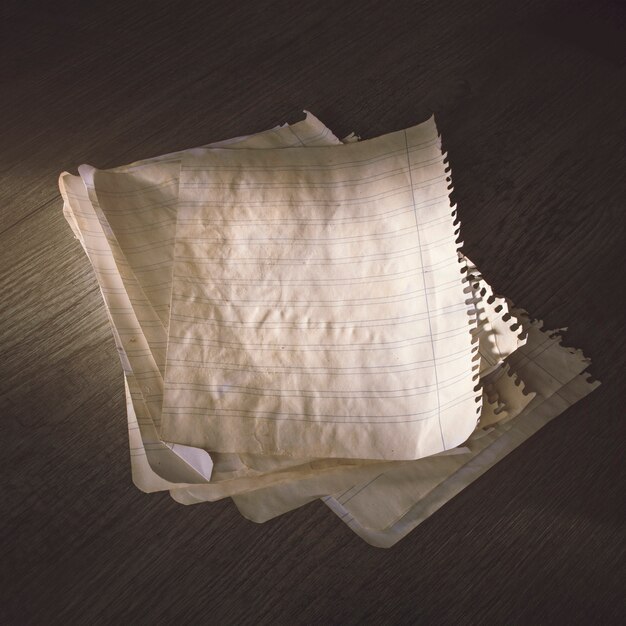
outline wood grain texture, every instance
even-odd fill
[[[624,66],[617,31],[624,18],[618,3],[533,1],[331,2],[122,2],[24,2],[3,2],[0,117],[0,281],[2,297],[0,404],[3,454],[0,460],[2,481],[0,621],[5,624],[182,624],[624,623],[624,469],[623,213],[624,209]],[[569,326],[568,343],[583,348],[603,386],[538,433],[388,552],[367,546],[318,502],[261,526],[242,519],[230,501],[183,508],[164,494],[142,495],[130,481],[122,374],[98,289],[87,260],[62,217],[56,177],[86,161],[101,168],[263,129],[297,116],[305,107],[342,136],[354,130],[365,138],[415,125],[434,111],[449,154],[467,253],[494,287],[552,327]]]

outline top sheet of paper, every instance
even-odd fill
[[[224,452],[244,452],[276,455],[412,460],[460,445],[476,427],[477,411],[468,305],[458,259],[445,168],[433,117],[422,125],[362,142],[332,147],[265,150],[195,150],[185,154],[182,161],[161,434],[162,439]]]

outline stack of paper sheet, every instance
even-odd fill
[[[309,112],[302,122],[105,171],[82,165],[78,177],[64,172],[59,179],[66,217],[94,267],[125,373],[132,474],[136,487],[147,492],[168,490],[176,501],[189,505],[231,496],[244,516],[259,523],[319,498],[360,536],[375,546],[389,547],[538,429],[599,385],[584,373],[589,361],[506,299],[495,296],[474,265],[460,251],[458,218],[449,200],[450,174],[433,118],[412,128],[361,142],[353,135],[341,141]]]

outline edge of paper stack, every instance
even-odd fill
[[[473,431],[458,444],[410,458],[359,458],[266,454],[263,449],[217,450],[187,441],[177,444],[161,438],[162,428],[179,427],[163,410],[165,393],[173,398],[171,371],[170,319],[182,229],[191,220],[181,220],[183,203],[179,205],[181,163],[195,163],[244,150],[249,163],[255,163],[252,150],[268,151],[297,146],[303,149],[361,143],[354,133],[341,141],[308,111],[303,122],[279,126],[268,131],[138,162],[106,171],[82,165],[77,176],[64,172],[59,181],[66,218],[93,267],[102,295],[124,371],[132,476],[134,484],[144,492],[169,491],[176,502],[189,505],[231,497],[244,517],[261,523],[319,498],[350,528],[372,546],[390,547],[556,416],[600,385],[585,371],[590,361],[578,350],[564,346],[559,331],[544,330],[543,324],[505,298],[495,295],[474,264],[462,254],[457,239],[455,257],[466,298],[467,330],[472,346],[472,385],[476,402],[469,416]],[[459,221],[448,199],[449,212],[458,233]]]

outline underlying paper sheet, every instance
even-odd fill
[[[477,432],[466,444],[468,454],[449,457],[433,457],[383,468],[382,472],[372,472],[365,482],[342,486],[342,492],[333,496],[323,496],[323,490],[333,487],[332,476],[289,483],[238,496],[233,498],[243,515],[255,521],[264,521],[320,497],[339,517],[368,542],[381,547],[391,546],[549,421],[597,387],[599,383],[589,381],[587,376],[580,373],[590,364],[580,351],[562,346],[559,335],[541,330],[541,322],[531,321],[523,310],[512,308],[514,314],[528,334],[525,358],[516,360],[524,365],[524,380],[506,363],[490,383],[497,387],[500,399],[504,399],[506,409],[500,416],[499,422]],[[561,382],[554,385],[554,373],[560,377]],[[345,480],[339,479],[334,485],[345,485]]]
[[[220,451],[330,458],[415,459],[460,445],[474,429],[479,409],[473,371],[474,355],[465,284],[459,268],[454,220],[448,198],[447,174],[433,118],[414,128],[366,141],[328,148],[305,147],[274,150],[197,150],[182,156],[170,326],[161,429],[163,439]]]

